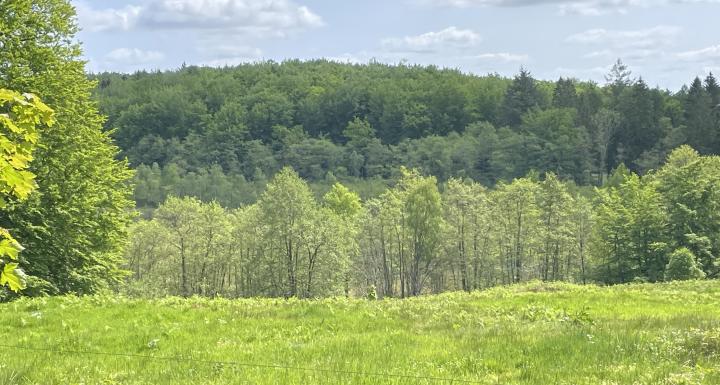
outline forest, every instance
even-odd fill
[[[215,201],[205,202],[193,197],[171,197],[156,209],[153,220],[140,220],[132,226],[130,245],[126,252],[132,291],[138,295],[221,296],[225,297],[292,296],[307,298],[344,295],[383,297],[402,297],[461,290],[468,291],[535,280],[611,284],[716,278],[720,267],[717,260],[720,229],[720,157],[700,155],[687,145],[674,150],[661,168],[641,178],[624,167],[611,174],[604,187],[589,190],[561,180],[555,173],[536,173],[488,188],[472,180],[452,178],[442,183],[415,170],[401,168],[401,177],[394,186],[373,199],[364,200],[337,181],[320,199],[316,199],[307,183],[292,168],[285,168],[272,178],[256,203],[228,210]]]
[[[323,59],[248,62],[224,67],[184,65],[172,70],[91,73],[79,39],[78,13],[88,12],[89,3],[64,0],[0,0],[0,353],[0,384],[127,384],[467,384],[715,385],[720,379],[720,88],[711,72],[678,90],[653,88],[618,59],[601,84],[572,78],[538,79],[524,66],[511,78],[403,62],[352,64]],[[94,14],[107,21],[124,13],[191,3],[159,2]],[[151,35],[148,17],[140,19],[143,39]],[[272,0],[273,10],[292,3]],[[214,2],[191,2],[198,10]]]
[[[375,63],[355,65],[319,60],[256,63],[224,68],[186,66],[174,71],[92,75],[97,84],[93,94],[122,153],[136,170],[134,198],[145,219],[133,224],[126,258],[131,292],[139,295],[272,296],[320,297],[337,295],[410,296],[456,290],[470,290],[533,280],[607,284],[717,277],[720,221],[717,215],[720,169],[715,155],[720,149],[720,87],[712,74],[676,92],[651,88],[618,60],[602,84],[561,78],[554,82],[537,80],[523,67],[513,79],[465,74],[452,69]]]
[[[319,60],[255,63],[225,68],[184,67],[174,71],[92,75],[98,84],[94,94],[101,112],[109,117],[105,123],[132,166],[137,169],[135,199],[140,208],[155,208],[169,196],[194,196],[234,208],[257,201],[268,179],[285,166],[290,166],[309,182],[317,195],[327,192],[336,179],[358,192],[363,199],[377,196],[399,178],[401,166],[417,169],[444,182],[451,178],[470,178],[486,186],[526,176],[530,171],[555,173],[559,178],[581,185],[601,186],[610,172],[622,164],[641,175],[660,166],[672,149],[686,143],[704,155],[720,152],[720,87],[712,73],[675,92],[652,88],[619,60],[601,84],[561,78],[554,82],[534,79],[528,69],[522,69],[512,80],[495,75],[479,76],[434,67],[376,64],[352,65]]]
[[[512,80],[495,75],[479,76],[431,66],[339,63],[325,60],[262,62],[222,68],[187,66],[171,71],[86,74],[79,44],[72,39],[77,30],[73,7],[62,0],[45,0],[32,9],[31,2],[15,2],[2,19],[2,66],[3,181],[2,242],[4,298],[67,293],[88,294],[112,290],[139,296],[314,297],[338,296],[404,297],[455,290],[472,290],[535,280],[611,284],[719,277],[720,265],[720,157],[720,88],[712,74],[674,92],[650,87],[618,60],[602,84],[562,78],[555,81],[536,80],[524,67]]]

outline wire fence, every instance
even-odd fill
[[[15,345],[10,345],[0,344],[0,348],[50,353],[57,354],[90,355],[154,360],[192,363],[206,365],[219,365],[272,370],[277,370],[320,373],[350,376],[372,377],[392,379],[438,382],[454,384],[484,384],[484,382],[459,378],[424,376],[405,374],[388,373],[348,370],[301,367],[287,365],[273,364],[252,363],[233,361],[228,361],[206,360],[175,356],[166,356],[148,355],[129,353],[106,352],[96,351],[86,351],[66,349],[57,349]]]

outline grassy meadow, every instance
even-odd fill
[[[533,283],[470,293],[453,293],[408,299],[370,300],[341,298],[320,300],[167,298],[155,300],[139,300],[112,296],[27,298],[0,305],[2,335],[0,384],[449,384],[720,384],[720,281],[695,281],[679,283],[630,285],[605,287]]]

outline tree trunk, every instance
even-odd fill
[[[186,262],[185,247],[184,240],[181,240],[180,246],[181,266],[181,288],[182,294],[185,298],[189,296],[187,282],[187,267]]]

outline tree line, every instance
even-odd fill
[[[673,151],[662,167],[641,177],[624,167],[616,168],[602,188],[582,188],[551,173],[534,173],[488,188],[472,180],[452,178],[439,184],[437,178],[403,167],[394,186],[374,198],[364,200],[338,182],[320,199],[315,198],[307,183],[293,169],[285,168],[272,178],[256,203],[236,209],[225,209],[215,202],[205,203],[193,197],[171,197],[156,210],[154,219],[136,222],[126,254],[132,292],[144,295],[298,296],[303,297],[373,293],[379,296],[405,297],[451,290],[470,290],[534,280],[613,284],[637,281],[650,282],[718,276],[720,244],[720,157],[702,155],[686,145]]]
[[[637,279],[653,281],[683,277],[717,277],[717,160],[709,154],[718,152],[718,87],[712,75],[676,92],[651,89],[618,61],[604,86],[568,79],[537,81],[524,69],[512,80],[493,75],[476,76],[434,67],[378,64],[354,65],[318,60],[256,63],[218,69],[187,66],[171,72],[87,75],[78,42],[75,10],[67,0],[20,0],[3,3],[0,25],[0,148],[4,153],[0,187],[3,203],[0,209],[0,283],[28,295],[87,294],[126,285],[129,271],[131,286],[144,293],[292,296],[308,297],[373,290],[383,296],[407,296],[453,289],[471,289],[536,278],[619,283]],[[134,222],[136,207],[147,208],[146,219]],[[699,153],[684,147],[668,156],[673,148],[689,142]],[[0,300],[15,295],[2,289]]]
[[[560,77],[556,82],[535,80],[524,68],[512,80],[495,75],[477,76],[430,66],[389,65],[377,63],[354,65],[319,60],[266,62],[223,68],[184,67],[174,71],[126,74],[105,73],[93,76],[99,81],[95,93],[102,112],[109,115],[104,127],[115,130],[113,135],[132,165],[138,168],[136,199],[140,207],[156,207],[169,195],[190,195],[182,185],[192,184],[201,175],[211,175],[229,189],[202,193],[233,207],[256,200],[269,176],[290,165],[305,179],[327,192],[335,178],[356,186],[363,197],[373,196],[397,178],[400,166],[420,169],[444,182],[451,178],[471,178],[489,186],[526,175],[529,171],[550,172],[580,184],[601,185],[608,172],[623,163],[639,175],[657,167],[672,149],[687,143],[704,155],[720,152],[720,87],[712,73],[675,92],[650,87],[642,78],[636,78],[619,60],[602,85]],[[166,172],[172,174],[170,180],[158,176]],[[229,190],[242,191],[229,198]]]

